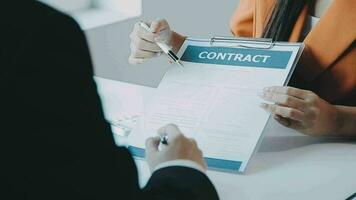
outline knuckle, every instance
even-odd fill
[[[311,107],[309,110],[309,115],[316,118],[316,115],[317,117],[320,113],[320,110],[316,107]]]
[[[290,109],[287,113],[288,116],[292,118],[297,118],[299,114],[299,112],[298,111],[294,109]]]
[[[140,38],[136,38],[134,41],[134,43],[137,48],[141,48],[144,44],[144,40]]]
[[[310,99],[314,100],[318,97],[317,96],[315,93],[309,92],[309,95]]]
[[[172,127],[177,128],[177,126],[175,124],[171,123],[170,123],[166,125],[168,127]]]
[[[278,95],[274,93],[272,94],[270,94],[270,98],[275,101],[279,100],[278,99]]]
[[[297,116],[297,112],[294,110],[290,110],[287,112],[287,116],[292,117],[292,118]]]
[[[203,154],[202,150],[198,147],[197,148],[197,149],[199,153]]]
[[[287,97],[286,95],[283,99],[283,104],[289,105],[290,103],[291,105],[292,99],[291,97],[287,95]]]
[[[312,101],[308,96],[305,98],[305,102],[306,106],[310,107],[311,103],[312,105]]]
[[[184,135],[180,133],[177,134],[173,137],[177,140],[184,141],[182,140],[186,139]]]
[[[198,147],[197,152],[200,158],[201,157],[203,156],[203,151],[202,153],[201,148],[200,150]]]
[[[308,90],[307,95],[309,102],[315,102],[318,98],[318,96],[314,93],[310,91],[309,92]]]
[[[264,99],[265,98],[268,100],[273,101],[274,100],[273,97],[273,93],[269,92],[266,92],[262,95],[264,95]]]
[[[288,117],[288,111],[284,111],[280,108],[276,108],[275,114],[280,115],[283,117]]]
[[[276,105],[269,105],[270,109],[273,113],[278,112],[280,112],[280,110],[278,106]]]
[[[163,18],[158,18],[155,20],[153,21],[156,22],[158,24],[162,24],[168,22]]]
[[[169,124],[168,126],[172,131],[173,132],[177,134],[182,134],[179,129],[177,125],[175,124]]]
[[[272,87],[268,87],[267,90],[267,91],[271,92],[275,92],[276,90],[276,86],[270,86]]]
[[[145,142],[146,146],[150,144],[152,142],[153,138],[152,137],[148,137],[150,138],[147,138]]]
[[[192,139],[190,139],[191,142],[193,146],[197,146],[197,144],[196,140]]]
[[[169,24],[167,20],[165,19],[161,19],[161,24],[166,27],[169,27]]]
[[[293,89],[291,87],[287,86],[285,90],[286,95],[287,94],[291,94]]]
[[[265,97],[268,99],[273,100],[273,94],[270,93],[270,92],[266,92],[268,93],[265,93]]]
[[[161,22],[167,22],[167,20],[163,18],[159,18],[158,21]]]

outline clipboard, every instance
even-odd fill
[[[188,40],[196,41],[201,42],[208,42],[210,47],[227,47],[238,48],[251,49],[260,50],[273,51],[274,47],[281,46],[298,46],[299,48],[298,53],[297,53],[291,68],[287,77],[283,84],[285,87],[288,83],[296,67],[301,55],[304,49],[305,45],[302,43],[278,42],[274,41],[270,38],[259,38],[237,37],[233,37],[215,36],[209,39],[198,39],[188,38]],[[263,133],[258,140],[254,150],[250,158],[252,158],[259,148],[262,142],[263,138]],[[264,127],[262,133],[266,129],[268,123],[266,123]],[[251,163],[249,159],[245,168]],[[269,116],[268,121],[271,120]],[[182,56],[181,54],[178,55]]]
[[[221,36],[215,36],[208,39],[208,40],[211,46],[220,47],[238,47],[254,49],[267,49],[265,50],[272,49],[276,44],[281,45],[296,45],[301,46],[301,52],[303,51],[305,46],[304,43],[297,42],[295,43],[280,41],[282,42],[275,41],[274,42],[272,38],[259,38],[243,37]],[[186,38],[188,39],[186,40],[201,41],[207,41],[207,39]]]
[[[229,44],[229,43],[237,47],[251,48],[258,49],[269,49],[273,48],[274,44],[274,41],[270,38],[258,38],[238,37],[231,37],[215,36],[210,39],[210,45],[213,46],[218,46],[215,44],[220,43],[224,43]]]
[[[179,51],[178,55],[186,68],[171,68],[165,75],[155,93],[155,98],[151,99],[145,114],[142,127],[143,131],[138,131],[136,135],[132,134],[130,141],[129,149],[134,156],[140,158],[144,157],[144,138],[143,134],[154,135],[157,128],[169,122],[179,125],[187,135],[198,135],[198,142],[205,154],[204,158],[209,169],[238,173],[243,173],[249,164],[251,159],[260,146],[263,136],[263,132],[270,116],[258,107],[259,101],[257,92],[266,86],[286,84],[290,77],[302,52],[303,44],[299,43],[275,42],[270,39],[222,37],[215,37],[206,39],[192,38],[187,38]],[[250,59],[255,55],[271,57],[265,63],[247,63],[244,59],[236,60],[238,54],[251,55]],[[208,52],[214,53],[220,57],[209,58]],[[222,57],[221,55],[230,53],[235,55]],[[241,133],[236,135],[231,133]],[[275,62],[276,57],[278,62]]]

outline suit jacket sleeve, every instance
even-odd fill
[[[6,96],[10,97],[8,104],[11,108],[4,111],[8,114],[8,126],[12,127],[11,134],[6,135],[7,147],[11,152],[5,165],[6,173],[1,174],[6,185],[14,199],[103,199],[107,200],[111,199],[217,199],[216,191],[207,177],[196,170],[182,167],[172,167],[159,170],[154,173],[144,190],[139,187],[137,171],[130,153],[124,148],[119,148],[115,146],[110,128],[105,121],[100,102],[93,79],[92,63],[84,34],[74,20],[36,2],[33,10],[29,7],[32,19],[26,19],[29,25],[16,29],[24,32],[22,42],[9,63],[11,70],[6,79],[9,84]],[[16,126],[15,116],[21,116],[23,120],[21,126]]]

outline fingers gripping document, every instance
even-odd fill
[[[223,170],[243,172],[262,138],[262,133],[270,115],[258,107],[261,101],[257,94],[265,87],[286,84],[300,55],[303,45],[294,43],[276,43],[269,48],[249,48],[233,45],[228,45],[224,42],[212,44],[210,40],[187,39],[178,54],[185,67],[171,69],[166,73],[159,86],[154,92],[153,98],[149,99],[145,104],[144,113],[144,119],[135,133],[130,135],[130,149],[135,156],[143,156],[144,140],[148,137],[156,134],[157,129],[168,123],[174,123],[178,125],[183,133],[190,137],[195,138],[204,155],[208,167]]]

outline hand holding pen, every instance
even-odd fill
[[[152,172],[158,165],[168,161],[179,160],[186,160],[194,162],[199,165],[202,169],[206,169],[206,165],[204,160],[202,156],[202,151],[198,147],[196,141],[193,139],[188,138],[183,135],[177,126],[173,124],[170,124],[163,127],[158,130],[158,136],[154,137],[148,138],[146,142],[146,159]]]
[[[151,58],[159,55],[163,52],[169,57],[172,62],[177,64],[183,67],[183,64],[179,60],[179,59],[170,46],[170,44],[172,37],[172,32],[166,20],[154,20],[150,25],[150,26],[143,22],[136,23],[133,31],[130,36],[131,40],[131,54],[128,61],[132,64],[140,64]]]

